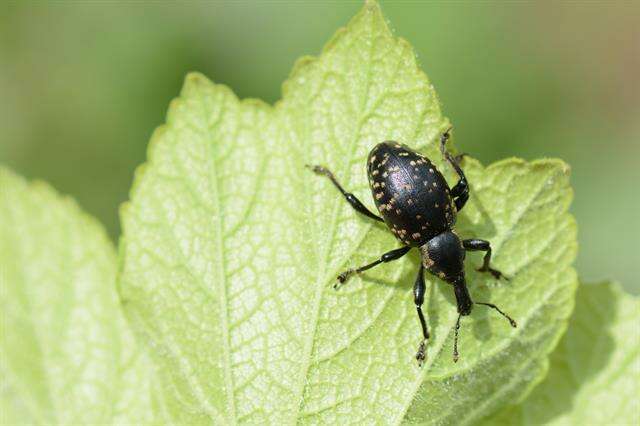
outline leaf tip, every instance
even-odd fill
[[[192,72],[187,73],[183,86],[182,90],[182,94],[192,92],[190,91],[194,89],[203,86],[209,86],[213,84],[203,73],[197,72],[192,71]]]
[[[554,168],[558,170],[560,174],[567,176],[571,174],[571,169],[570,165],[561,159],[557,158],[541,158],[543,159],[536,160],[531,163],[534,167],[549,168]]]
[[[377,0],[365,0],[363,9],[368,12],[370,13],[381,12],[380,6]]]

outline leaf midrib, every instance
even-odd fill
[[[213,123],[214,127],[212,128],[208,118],[210,114],[201,95],[199,98],[202,108],[205,113],[204,121],[206,126],[205,140],[208,142],[210,154],[207,158],[210,181],[213,193],[212,200],[214,212],[214,221],[216,245],[216,260],[218,264],[215,269],[218,274],[217,280],[220,284],[220,303],[221,309],[220,318],[222,326],[223,340],[225,389],[229,406],[229,414],[233,424],[237,424],[237,414],[235,404],[234,384],[233,379],[231,357],[227,286],[226,273],[226,264],[225,251],[223,247],[224,242],[223,227],[222,223],[224,214],[223,216],[218,183],[218,168],[216,164],[216,147],[215,140],[209,136],[215,133],[214,129],[216,123]],[[221,122],[226,109],[223,109],[216,121]],[[242,105],[238,105],[242,115]],[[226,101],[226,96],[223,96],[223,100]],[[236,125],[240,126],[241,122]],[[230,148],[230,152],[234,149]]]
[[[304,396],[308,381],[307,379],[312,363],[311,358],[315,344],[321,303],[325,284],[329,277],[327,269],[330,250],[335,237],[339,212],[342,208],[342,197],[337,196],[333,202],[330,231],[327,238],[327,242],[324,246],[323,254],[319,259],[317,269],[317,276],[315,284],[315,289],[313,311],[313,328],[306,340],[303,355],[305,363],[300,375],[300,383],[294,395],[299,395],[299,402],[292,417],[295,424],[303,412]],[[364,118],[368,114],[363,114],[359,119],[349,143],[347,151],[350,155],[346,155],[341,168],[339,176],[344,176],[354,152],[356,143],[361,132],[364,122]],[[361,112],[366,109],[366,105],[370,95],[371,77],[371,67],[367,67],[367,71],[366,82],[363,99],[360,108]],[[374,44],[375,37],[372,37],[372,42],[370,43],[369,58],[373,58]],[[363,238],[368,234],[371,224],[367,224],[363,233]],[[320,239],[316,234],[316,242]],[[305,130],[309,129],[307,125]],[[350,178],[347,183],[351,182]],[[310,196],[307,200],[311,200]]]
[[[196,379],[189,372],[193,372],[194,368],[183,353],[171,334],[163,333],[163,337],[157,340],[165,340],[167,343],[167,349],[177,364],[179,372],[189,384],[195,398],[201,409],[206,413],[219,419],[225,416],[220,414],[217,408],[208,402],[206,393]],[[207,287],[199,275],[193,273],[189,267],[185,266],[184,268],[188,275],[196,281],[206,297],[215,300],[211,293],[211,289]],[[178,238],[171,227],[172,231],[167,233],[167,236],[172,239],[177,253],[182,261],[182,265],[189,265],[188,258],[182,250]],[[180,181],[185,183],[186,189],[195,202],[198,203],[208,210],[207,204],[200,200],[198,192],[193,189],[188,181]],[[208,133],[211,132],[211,126],[208,122],[206,115],[203,114],[202,120],[207,124],[205,130],[196,127],[192,129],[205,140],[208,140]],[[164,179],[175,180],[175,178],[162,174],[156,175]],[[230,364],[226,362],[224,364],[225,373],[231,369]],[[174,162],[174,164],[179,170],[183,169],[181,162]],[[213,214],[216,224],[220,218],[221,214]],[[214,201],[219,202],[217,189],[217,185],[214,192],[216,196]],[[154,225],[160,227],[164,226],[161,224],[153,224],[145,221],[147,226]],[[166,286],[167,291],[173,291],[172,286]],[[216,232],[216,238],[219,243],[219,232]],[[228,341],[223,338],[223,343],[226,347]],[[232,405],[235,409],[234,399],[230,399]],[[173,150],[178,146],[174,143],[171,148]],[[221,311],[226,312],[221,302]],[[148,326],[146,330],[152,330],[153,327]],[[203,105],[201,110],[206,111],[206,107]],[[230,417],[235,420],[235,410],[233,410],[234,417]],[[147,254],[156,257],[152,252]],[[225,326],[224,330],[228,332],[228,327]],[[171,158],[178,158],[174,154]],[[189,371],[184,371],[185,366]],[[217,203],[213,208],[217,208]],[[144,318],[142,322],[147,322]],[[226,350],[225,354],[230,353]],[[215,245],[219,248],[219,244]],[[225,265],[217,265],[223,267]]]

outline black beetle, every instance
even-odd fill
[[[422,261],[414,286],[414,300],[422,329],[423,338],[417,351],[416,358],[421,366],[425,358],[425,345],[429,335],[425,319],[421,308],[425,294],[424,269],[453,286],[459,315],[455,326],[453,359],[456,363],[458,359],[457,343],[461,316],[469,315],[474,304],[483,305],[493,308],[508,320],[513,327],[517,326],[513,319],[493,304],[471,300],[466,284],[463,263],[466,251],[486,251],[482,265],[478,271],[491,273],[495,278],[503,277],[502,273],[490,267],[491,247],[489,241],[478,239],[461,240],[452,228],[456,221],[457,212],[463,208],[469,196],[469,187],[464,173],[459,164],[460,157],[454,157],[445,148],[449,136],[450,128],[440,137],[440,147],[442,154],[455,170],[459,177],[458,182],[451,190],[443,176],[429,159],[406,146],[393,141],[382,142],[375,146],[369,154],[367,162],[368,178],[374,200],[382,218],[368,210],[353,194],[346,192],[327,168],[317,165],[310,168],[317,174],[328,177],[355,210],[368,217],[386,224],[403,246],[383,254],[378,260],[358,268],[345,271],[338,276],[339,283],[344,283],[353,273],[360,273],[382,263],[398,259],[415,247],[420,250]]]

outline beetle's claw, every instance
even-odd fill
[[[446,131],[441,134],[440,139],[441,146],[441,150],[444,150],[444,148],[446,144],[450,137],[450,133],[453,127],[451,125]]]
[[[485,266],[477,268],[476,269],[477,271],[482,272],[489,272],[493,277],[497,279],[501,279],[501,278],[507,281],[510,279],[501,272],[495,269],[488,267],[483,267]]]
[[[348,269],[337,276],[338,283],[335,283],[333,287],[335,289],[339,288],[340,285],[345,283],[348,279],[348,278],[356,271],[352,269]]]
[[[464,158],[464,157],[468,156],[468,154],[463,152],[455,156],[454,159],[457,164],[461,164],[460,163]]]
[[[418,366],[421,367],[424,365],[424,362],[426,358],[425,352],[426,348],[425,344],[425,340],[423,340],[420,344],[417,352],[415,357],[418,362]]]
[[[316,173],[314,174],[330,176],[330,172],[324,167],[320,165],[314,165],[306,164],[305,167]]]

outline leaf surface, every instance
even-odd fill
[[[87,424],[140,423],[150,421],[151,407],[149,376],[151,372],[138,352],[119,305],[115,287],[116,261],[114,249],[101,226],[80,210],[72,200],[61,197],[45,184],[39,183],[30,184],[6,169],[0,167],[0,310],[3,316],[0,325],[0,424]]]
[[[485,425],[578,425],[582,424],[599,425],[636,425],[640,423],[640,407],[638,397],[640,393],[640,299],[625,292],[618,284],[603,283],[595,285],[580,285],[577,295],[575,312],[571,318],[568,330],[551,356],[550,371],[545,379],[524,402],[517,406],[504,409],[498,414],[485,421]]]
[[[373,204],[365,175],[366,155],[376,143],[390,139],[404,142],[432,158],[452,178],[450,171],[442,163],[436,142],[449,123],[442,113],[433,87],[417,65],[412,47],[392,35],[376,3],[368,2],[360,13],[332,39],[318,58],[302,58],[283,87],[283,99],[273,107],[256,100],[239,101],[230,90],[194,73],[188,76],[181,94],[170,106],[166,124],[157,130],[150,145],[147,163],[137,172],[130,202],[122,210],[123,229],[121,291],[129,315],[162,373],[160,377],[166,415],[175,422],[254,423],[292,424],[297,423],[469,423],[524,395],[545,370],[547,356],[561,335],[572,308],[576,277],[571,265],[576,253],[576,226],[567,211],[571,198],[567,165],[554,159],[529,163],[513,159],[484,168],[471,158],[463,163],[471,183],[472,198],[458,221],[461,236],[487,238],[493,243],[495,264],[513,279],[499,283],[472,270],[481,260],[480,254],[469,255],[468,272],[471,295],[478,300],[494,301],[520,321],[515,331],[500,317],[480,308],[463,320],[460,363],[451,362],[452,331],[457,315],[451,288],[430,276],[425,305],[431,332],[426,365],[420,369],[413,358],[421,337],[411,291],[419,261],[416,253],[358,276],[337,292],[331,288],[339,271],[367,263],[399,245],[387,229],[355,213],[327,180],[305,169],[304,164],[322,164],[333,170],[342,184],[371,208]]]

